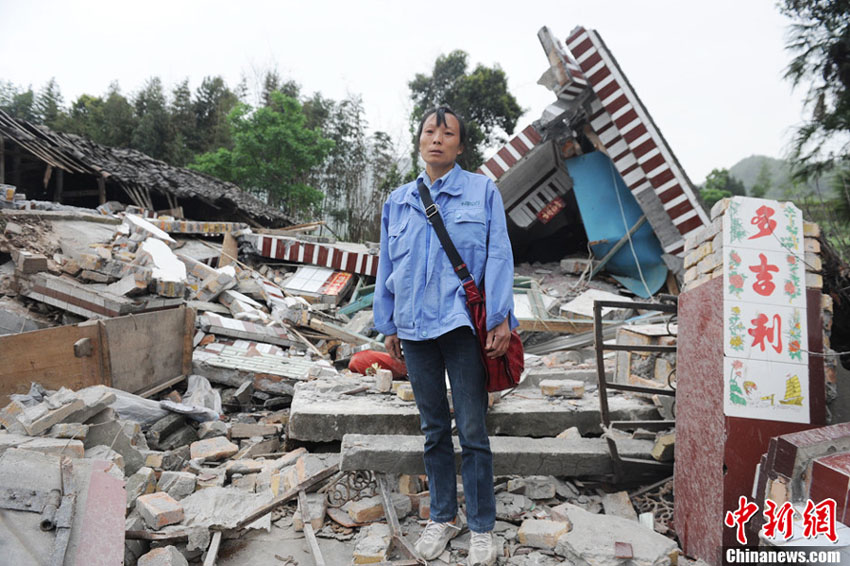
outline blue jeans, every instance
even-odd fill
[[[485,386],[485,371],[481,361],[476,337],[468,327],[459,327],[433,340],[419,341],[401,340],[409,376],[420,415],[421,429],[425,436],[424,459],[430,489],[431,519],[437,522],[451,521],[457,514],[456,468],[451,434],[452,426],[444,375],[447,370],[452,392],[454,412],[462,454],[461,468],[468,524],[471,531],[486,532],[493,529],[495,520],[495,507],[493,463],[485,421],[488,404],[488,396]]]

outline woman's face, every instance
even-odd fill
[[[457,158],[463,152],[463,147],[460,141],[459,123],[456,117],[450,114],[445,114],[445,123],[437,126],[437,113],[433,113],[425,120],[419,142],[420,153],[425,163],[434,168],[443,169],[452,166]]]

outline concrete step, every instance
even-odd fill
[[[562,439],[495,436],[490,438],[491,447],[494,457],[494,474],[499,475],[550,475],[560,477],[580,477],[606,475],[614,472],[606,441],[601,438]],[[368,470],[387,473],[420,474],[425,473],[423,458],[424,437],[420,435],[373,435],[347,434],[343,437],[341,451],[341,470]],[[620,456],[650,460],[653,442],[648,440],[623,439],[616,441]],[[455,436],[454,441],[457,470],[459,474],[461,458],[459,442]]]
[[[381,393],[374,389],[353,395],[342,394],[358,385],[374,385],[374,378],[366,377],[357,380],[338,378],[321,379],[297,384],[291,407],[288,436],[295,440],[315,442],[339,441],[347,434],[374,434],[417,435],[420,431],[418,409],[413,401],[403,401],[393,394]],[[582,399],[568,399],[542,396],[538,388],[520,387],[503,398],[487,412],[487,426],[490,434],[504,436],[553,437],[568,428],[577,427],[583,436],[597,435],[601,433],[599,403],[596,391],[587,391]],[[613,394],[609,398],[610,420],[649,420],[658,418],[657,410],[651,403],[637,398]]]

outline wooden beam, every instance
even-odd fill
[[[262,506],[245,518],[239,521],[233,530],[241,529],[266,515],[280,505],[298,496],[300,491],[309,489],[320,482],[329,478],[339,471],[338,464],[327,467],[280,495],[269,503]]]
[[[21,153],[20,148],[16,143],[13,147],[13,162],[14,172],[13,183],[20,191],[21,187]]]
[[[56,178],[55,195],[54,200],[57,202],[62,202],[64,187],[64,170],[58,169],[56,172]]]
[[[53,166],[48,164],[45,169],[43,177],[43,186],[46,191],[50,180],[52,176],[53,170]],[[56,200],[54,197],[54,203]]]
[[[309,513],[309,507],[305,491],[303,489],[298,492],[298,499],[303,527],[303,531],[308,544],[309,551],[313,557],[316,566],[325,566],[325,562],[318,544],[316,536],[311,523],[311,517]]]
[[[104,204],[106,201],[106,197],[105,180],[103,176],[99,176],[97,179],[98,192],[99,200],[99,204]]]
[[[640,217],[630,229],[605,255],[593,269],[588,279],[592,279],[625,244],[631,237],[643,224],[647,219],[645,214]]]
[[[221,531],[214,532],[205,558],[204,557],[203,566],[214,566],[216,561],[221,541],[222,535]]]

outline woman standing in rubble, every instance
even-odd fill
[[[463,121],[448,107],[440,107],[426,112],[418,128],[419,150],[426,167],[416,180],[397,188],[383,205],[380,256],[374,299],[375,328],[386,336],[386,350],[397,360],[405,359],[425,438],[424,458],[431,499],[430,519],[415,546],[423,559],[434,560],[463,528],[462,518],[458,516],[457,491],[450,408],[445,381],[447,371],[452,393],[452,401],[462,452],[461,469],[468,524],[471,534],[468,565],[493,565],[498,551],[492,534],[495,518],[493,463],[485,421],[488,404],[484,369],[463,288],[426,215],[418,189],[420,181],[428,188],[456,248],[477,282],[483,282],[487,300],[487,356],[501,357],[508,348],[511,329],[518,324],[513,314],[513,263],[502,198],[494,183],[485,176],[464,171],[455,161],[463,151],[467,133]]]

